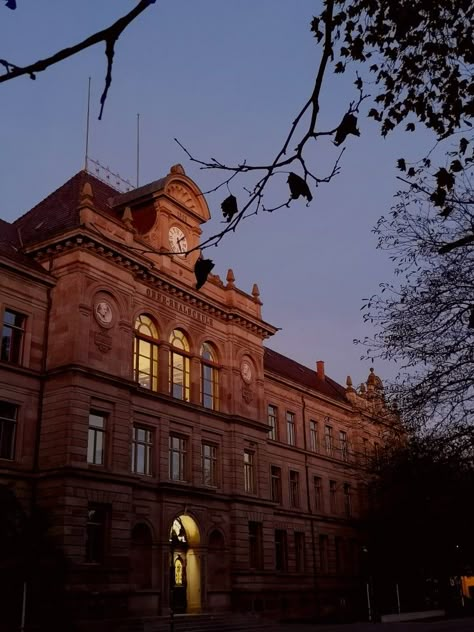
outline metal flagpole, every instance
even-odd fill
[[[138,189],[139,185],[139,163],[140,153],[139,155],[140,147],[139,143],[140,139],[140,115],[141,114],[137,113],[137,132],[136,153],[136,186]]]
[[[87,172],[88,164],[89,137],[90,113],[90,106],[91,84],[91,78],[89,75],[88,82],[88,90],[87,109],[86,132],[85,155],[84,168]]]

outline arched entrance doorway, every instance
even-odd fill
[[[170,547],[170,605],[175,613],[191,613],[200,612],[201,608],[201,559],[198,551],[200,544],[200,535],[198,526],[191,516],[183,514],[174,519],[170,529],[169,537]]]

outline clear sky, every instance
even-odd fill
[[[171,165],[179,162],[204,191],[219,183],[219,174],[199,171],[173,140],[176,136],[197,156],[231,162],[269,162],[279,149],[293,119],[310,92],[320,53],[308,25],[320,6],[317,0],[157,0],[120,38],[116,51],[112,83],[102,122],[96,121],[106,65],[102,44],[38,75],[36,81],[23,77],[1,85],[0,149],[0,217],[11,222],[83,168],[88,76],[92,77],[90,156],[126,178],[136,181],[136,115],[140,112],[141,130],[140,185],[165,175]],[[362,321],[362,299],[377,291],[379,283],[391,279],[392,269],[387,254],[376,251],[376,237],[370,232],[378,218],[390,208],[397,185],[395,163],[400,156],[421,156],[429,140],[400,132],[383,141],[374,122],[367,119],[361,122],[361,138],[349,137],[340,176],[317,190],[310,206],[299,200],[291,208],[249,219],[208,254],[217,263],[214,271],[224,279],[228,268],[233,268],[237,285],[249,293],[255,281],[260,287],[264,319],[283,329],[267,345],[311,367],[320,359],[325,360],[327,373],[343,384],[350,373],[355,384],[367,378],[369,363],[360,361],[361,350],[352,341],[372,332]],[[0,6],[0,57],[22,66],[82,39],[128,11],[135,4],[130,0],[99,2],[95,0],[19,0],[16,12]],[[349,77],[328,75],[320,119],[330,129],[339,123],[351,97]],[[337,151],[327,139],[311,151],[311,167],[325,176]],[[223,192],[207,197],[213,217],[204,234],[218,231]],[[277,201],[287,200],[286,176],[272,184]],[[375,371],[382,377],[394,374],[394,368],[378,363]],[[231,190],[240,200],[246,195],[237,183]]]

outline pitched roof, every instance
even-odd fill
[[[324,379],[320,378],[315,371],[277,352],[265,347],[264,352],[264,368],[283,377],[303,386],[314,390],[330,398],[347,403],[346,393],[345,388],[326,375]]]
[[[82,189],[85,183],[89,182],[93,188],[94,200],[95,207],[100,211],[114,215],[109,204],[109,200],[118,195],[118,191],[86,171],[82,170],[25,214],[16,220],[12,225],[18,230],[21,240],[25,245],[44,240],[58,232],[64,231],[79,225],[80,220],[78,207]]]
[[[1,219],[0,220],[0,255],[15,263],[28,267],[37,271],[41,271],[44,275],[47,272],[37,263],[21,252],[21,246],[17,230],[13,225]]]

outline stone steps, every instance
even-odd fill
[[[271,628],[270,624],[263,621],[256,616],[248,616],[231,613],[223,614],[175,615],[173,621],[168,617],[156,617],[148,619],[132,620],[122,623],[116,632],[171,632],[172,628],[174,632],[268,632]]]

